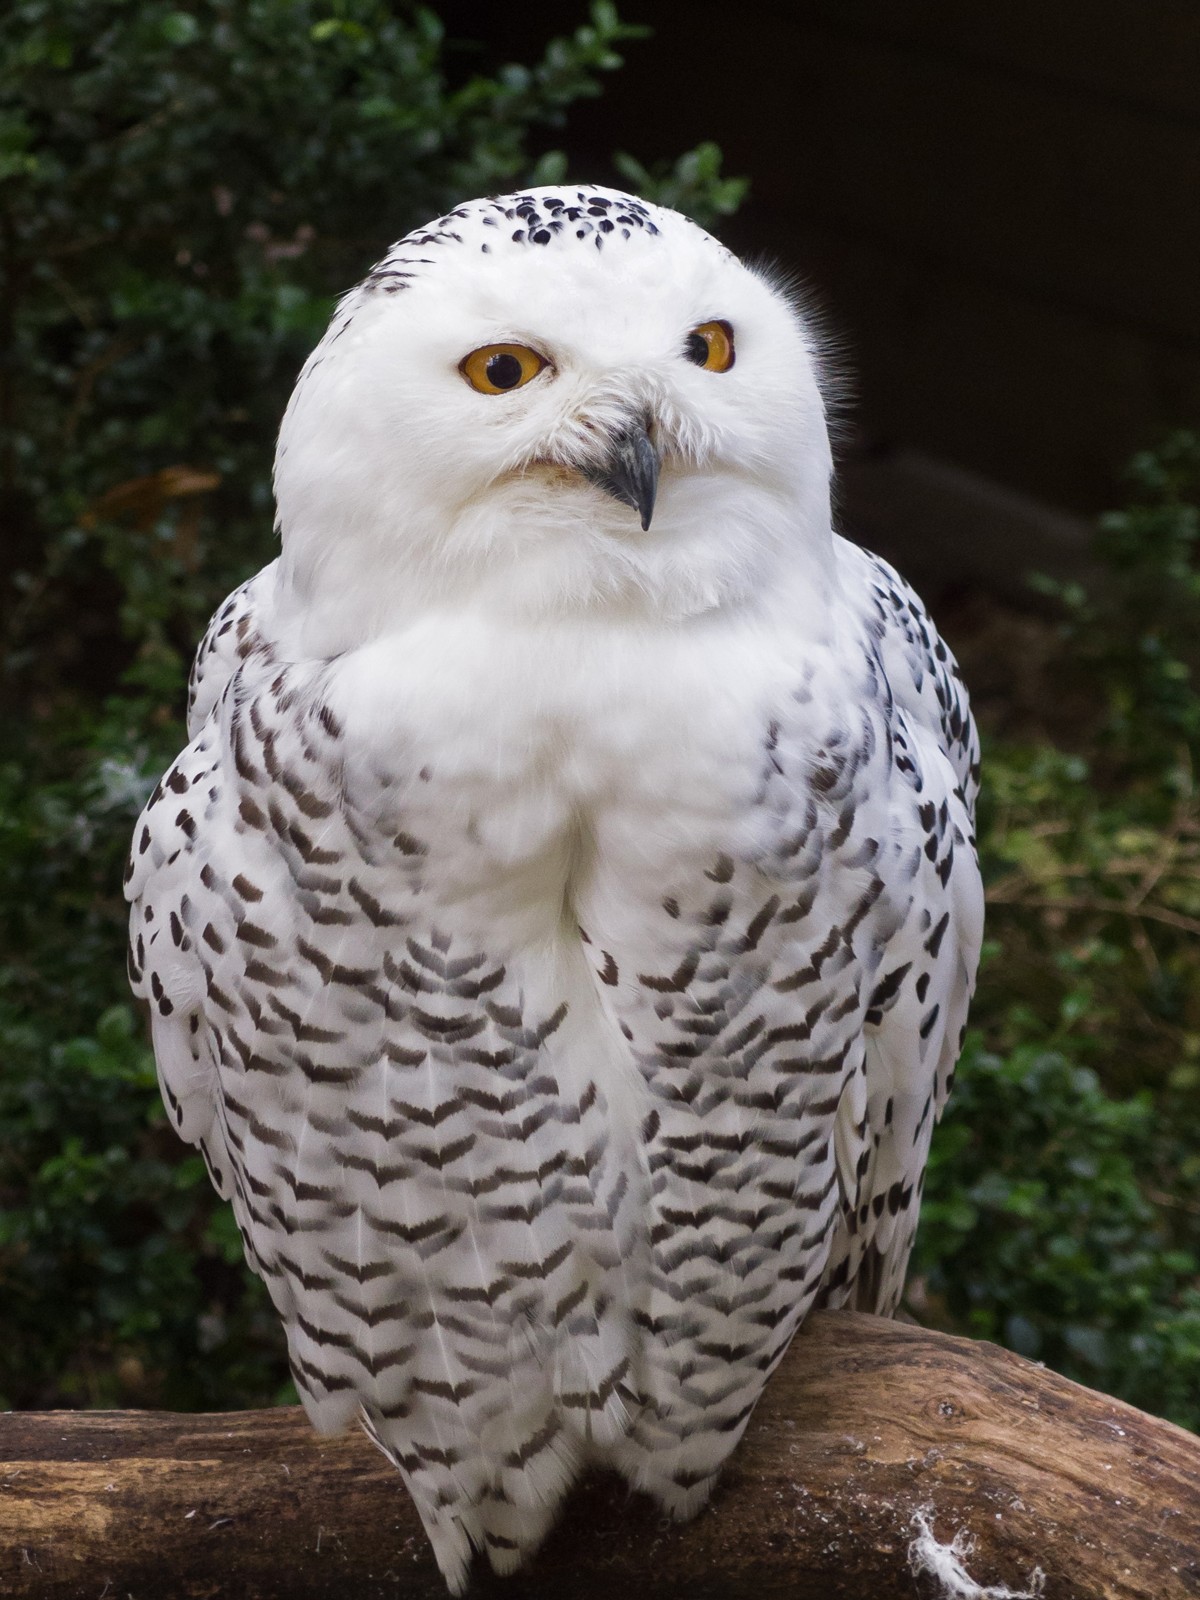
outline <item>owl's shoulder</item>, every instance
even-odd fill
[[[915,590],[886,560],[844,539],[837,539],[838,570],[847,606],[864,629],[871,650],[877,654],[894,706],[935,739],[949,761],[969,812],[973,813],[979,782],[979,743],[967,692],[957,661]]]
[[[187,723],[189,738],[195,738],[210,716],[233,675],[251,659],[271,664],[276,660],[274,614],[278,561],[269,564],[233,591],[214,613],[193,659],[188,686]]]

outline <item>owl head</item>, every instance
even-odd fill
[[[813,333],[787,295],[683,216],[610,189],[562,186],[470,202],[401,240],[338,307],[328,331],[302,371],[281,428],[275,472],[286,592],[309,620],[310,644],[328,650],[379,632],[421,606],[474,601],[531,616],[609,607],[681,618],[753,599],[801,570],[817,588],[830,564],[829,449]]]

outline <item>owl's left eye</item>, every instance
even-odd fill
[[[549,363],[531,348],[514,344],[498,344],[483,347],[468,354],[460,364],[460,370],[470,385],[478,392],[491,395],[511,392],[525,385],[538,375]]]
[[[724,320],[708,322],[698,326],[689,333],[685,341],[684,354],[687,359],[708,371],[726,372],[734,365],[735,351],[733,328]]]

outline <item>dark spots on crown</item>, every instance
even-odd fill
[[[559,237],[581,241],[593,235],[597,249],[603,244],[601,234],[631,239],[635,233],[652,238],[661,233],[647,206],[632,196],[610,197],[582,189],[539,195],[521,193],[473,202],[398,241],[362,282],[363,291],[393,294],[403,290],[419,274],[409,269],[435,265],[442,251],[455,245],[477,247],[480,253],[491,254],[490,242],[479,239],[476,229],[498,229],[505,223],[514,224],[509,236],[513,245],[547,247]],[[413,257],[411,250],[434,248],[434,257]]]

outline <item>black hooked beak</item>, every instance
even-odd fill
[[[612,437],[610,453],[602,464],[583,469],[586,477],[616,499],[637,511],[643,531],[649,529],[655,505],[659,471],[659,457],[647,430],[647,419],[643,418],[629,423]]]

